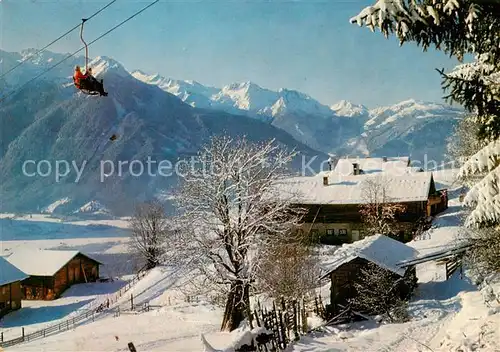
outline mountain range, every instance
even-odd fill
[[[209,87],[194,81],[175,80],[137,70],[129,71],[117,61],[108,57],[95,57],[90,64],[96,77],[103,80],[109,97],[86,96],[74,89],[71,78],[74,65],[84,63],[83,58],[47,51],[34,55],[34,48],[17,53],[0,51],[0,75],[6,74],[0,81],[0,99],[4,99],[0,104],[0,211],[40,211],[70,214],[95,212],[128,215],[136,202],[167,193],[179,180],[173,177],[134,176],[134,171],[126,168],[120,176],[115,173],[103,178],[103,165],[116,168],[120,161],[140,160],[146,165],[146,159],[174,161],[192,156],[213,135],[247,136],[249,140],[260,141],[275,138],[281,145],[297,149],[303,157],[318,157],[312,165],[316,170],[329,153],[347,155],[413,155],[426,153],[438,158],[443,156],[445,138],[463,112],[445,105],[410,100],[391,106],[372,109],[345,101],[328,106],[303,93],[289,89],[269,90],[251,82],[233,83],[221,88]],[[53,172],[58,160],[72,162],[69,174],[56,180],[53,173],[47,176],[26,176],[22,169],[25,160],[34,160],[31,171],[40,160],[48,160]],[[85,161],[84,171],[76,183],[77,169],[73,165],[82,166]],[[121,137],[112,143],[106,141],[113,131]],[[303,161],[298,159],[293,163],[296,172],[303,167]],[[23,84],[41,73],[45,74],[28,84]],[[7,72],[21,61],[26,61],[12,72]]]
[[[365,155],[378,156],[399,154],[410,155],[415,159],[421,160],[425,158],[442,161],[446,142],[444,136],[451,131],[463,113],[462,109],[455,108],[447,105],[410,99],[391,106],[385,106],[369,109],[363,105],[344,100],[328,106],[301,92],[282,88],[275,91],[261,87],[253,82],[234,83],[220,88],[206,86],[194,81],[177,80],[163,77],[158,74],[147,74],[137,69],[131,73],[137,79],[160,88],[172,94],[193,107],[224,111],[234,114],[240,114],[266,122],[287,132],[299,141],[319,151],[344,155]]]

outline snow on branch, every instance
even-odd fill
[[[478,204],[487,202],[500,193],[499,187],[498,187],[500,180],[500,168],[495,168],[495,169],[473,186],[464,199],[464,205],[469,206],[473,206]]]
[[[497,195],[481,203],[477,204],[474,210],[470,213],[465,222],[465,226],[471,228],[480,228],[485,226],[489,226],[497,224],[500,222],[500,195]]]
[[[444,50],[450,54],[462,59],[465,53],[476,52],[488,52],[487,47],[495,46],[498,41],[498,30],[500,23],[498,16],[500,5],[495,1],[453,0],[377,0],[374,5],[364,8],[355,16],[351,18],[349,22],[368,27],[372,32],[377,28],[387,37],[393,32],[399,39],[401,44],[408,41],[415,41],[426,50],[433,43],[438,50]],[[487,37],[488,41],[478,40],[480,33]]]
[[[496,140],[491,142],[486,146],[475,154],[467,161],[464,164],[460,169],[458,177],[463,178],[468,176],[475,175],[491,171],[497,168],[500,163],[500,140]]]

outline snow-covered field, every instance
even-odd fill
[[[459,272],[446,282],[444,266],[432,262],[418,265],[417,272],[420,282],[418,290],[410,305],[412,320],[403,324],[388,324],[380,326],[375,322],[354,323],[347,326],[328,327],[302,339],[288,350],[301,352],[342,351],[500,351],[500,304],[493,300],[486,304],[485,300],[489,289],[500,295],[500,280],[491,281],[491,286],[481,289],[473,285],[465,275],[462,279]],[[128,342],[133,342],[138,351],[204,351],[200,337],[203,333],[207,341],[215,348],[223,350],[229,346],[236,335],[218,332],[223,310],[210,304],[200,297],[194,302],[186,299],[183,292],[188,274],[181,268],[160,267],[153,270],[129,291],[136,297],[136,304],[149,302],[151,310],[140,313],[125,312],[117,316],[109,315],[66,332],[9,348],[8,351],[126,351]],[[2,242],[2,249],[7,252],[19,245],[40,246],[44,248],[91,248],[93,253],[121,253],[125,256],[127,238],[123,236],[124,222],[116,221],[123,226],[116,227],[116,236],[112,235],[113,230],[109,228],[103,232],[103,237],[98,236],[99,230],[88,230],[94,228],[89,222],[80,228],[74,222],[62,224],[71,230],[66,238],[40,239],[30,240],[23,235],[20,240],[15,240],[15,232],[11,232],[9,240]],[[417,240],[409,243],[423,254],[446,248],[456,243],[460,228],[461,214],[457,191],[450,191],[449,209],[436,219],[434,228]],[[92,291],[88,298],[78,294],[87,288],[78,284],[60,300],[38,306],[40,314],[30,315],[30,306],[6,317],[2,322],[3,329],[12,329],[24,324],[43,323],[43,309],[51,310],[55,304],[61,312],[66,305],[69,310],[77,309],[97,294]],[[437,182],[445,186],[451,184],[450,172],[438,172],[435,177]],[[37,218],[32,220],[24,219],[22,227],[30,221],[35,221],[39,227],[47,226],[51,220]],[[126,304],[128,297],[124,296],[117,304]],[[99,225],[114,226],[111,222]],[[17,225],[11,225],[11,230],[17,228]]]

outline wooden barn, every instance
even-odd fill
[[[29,276],[21,282],[22,297],[26,300],[51,300],[57,298],[68,288],[73,284],[91,282],[95,282],[99,277],[99,267],[102,263],[78,251],[58,250],[20,250],[15,252],[8,257],[9,262],[19,268]]]
[[[336,314],[343,310],[341,308],[347,306],[348,300],[356,296],[356,291],[353,285],[360,276],[360,271],[370,263],[388,271],[392,274],[395,283],[401,277],[407,278],[409,282],[413,282],[411,288],[403,283],[398,286],[397,290],[402,297],[406,296],[411,293],[417,282],[415,266],[410,266],[403,268],[398,265],[398,263],[418,258],[419,252],[413,248],[405,244],[384,235],[374,235],[350,244],[345,244],[333,253],[330,259],[324,265],[322,279],[329,279],[331,284],[330,291],[330,309],[331,313]],[[368,312],[376,314],[378,312]]]
[[[411,240],[422,224],[428,223],[430,217],[448,208],[447,190],[437,190],[432,173],[424,172],[420,169],[409,166],[409,158],[366,158],[364,159],[341,159],[332,170],[322,172],[314,176],[297,177],[286,180],[279,185],[280,193],[296,206],[307,209],[308,212],[299,231],[306,231],[325,244],[336,244],[349,243],[363,239],[365,235],[363,221],[360,211],[362,205],[373,203],[374,190],[369,187],[379,187],[380,199],[376,200],[377,203],[397,203],[405,206],[406,211],[396,214],[395,238],[403,242]]]
[[[21,302],[22,298],[21,289],[21,281],[29,277],[23,272],[10,263],[4,257],[0,257],[0,318],[11,311],[21,308]]]

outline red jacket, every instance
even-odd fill
[[[82,74],[81,71],[75,71],[75,73],[73,77],[74,81],[75,84],[77,88],[80,88],[80,81],[81,79],[85,79],[87,76]]]

